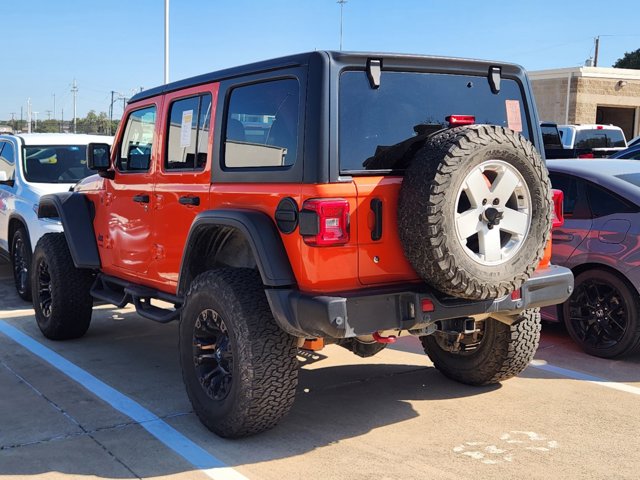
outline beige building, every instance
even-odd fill
[[[640,70],[596,67],[580,67],[535,71],[529,72],[536,101],[539,117],[543,121],[549,121],[561,124],[613,124],[622,128],[628,140],[640,134]]]

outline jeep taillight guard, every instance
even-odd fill
[[[311,199],[305,201],[302,206],[302,210],[300,216],[300,232],[306,244],[314,246],[329,246],[342,245],[348,243],[349,239],[349,204],[347,200],[343,199]]]

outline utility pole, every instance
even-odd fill
[[[342,51],[343,47],[343,8],[345,3],[346,5],[347,1],[348,0],[337,0],[337,2],[340,6],[340,51]]]
[[[596,36],[595,39],[595,48],[594,61],[594,65],[592,66],[597,67],[598,65],[598,60],[599,48],[600,36]]]
[[[18,129],[16,129],[15,120],[15,112],[11,112],[10,115],[11,115],[12,127],[14,131]]]
[[[20,129],[22,132],[23,126],[23,106],[21,106],[20,119]]]
[[[64,108],[61,108],[61,116],[60,129],[60,133],[64,133]]]
[[[78,89],[77,84],[75,79],[74,78],[72,89],[71,87],[71,91],[73,94],[73,133],[77,133],[77,123],[76,119],[77,113],[77,95]]]
[[[34,130],[37,130],[37,116],[39,112],[38,111],[34,111],[36,112],[33,112],[35,120],[34,121]]]
[[[47,115],[49,121],[51,120],[51,116],[52,112],[51,110],[46,110],[45,112]]]
[[[31,100],[29,97],[27,100],[27,133],[32,133],[31,124]]]
[[[165,0],[164,25],[165,34],[164,41],[164,82],[165,84],[169,83],[169,0]]]
[[[53,118],[55,121],[56,113],[56,95],[57,94],[53,93]]]

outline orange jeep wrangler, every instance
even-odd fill
[[[530,86],[523,68],[511,64],[409,55],[310,52],[198,76],[141,92],[130,100],[112,147],[102,144],[89,145],[89,166],[99,173],[82,181],[71,192],[43,196],[38,216],[61,218],[65,233],[46,234],[36,246],[33,261],[33,299],[38,325],[48,339],[68,339],[83,336],[90,324],[94,299],[122,307],[131,302],[141,316],[162,323],[179,319],[179,347],[183,379],[195,412],[207,427],[223,437],[243,437],[272,427],[291,409],[297,385],[297,349],[336,343],[364,357],[376,354],[402,333],[418,336],[436,368],[449,377],[474,386],[498,382],[520,373],[533,357],[539,341],[539,307],[563,302],[571,292],[574,280],[569,270],[548,264],[554,207],[546,167],[538,152],[543,144]]]

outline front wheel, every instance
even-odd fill
[[[32,266],[32,281],[33,303],[37,323],[44,336],[53,340],[62,340],[78,338],[84,335],[88,329],[91,321],[93,302],[90,291],[93,280],[92,271],[76,268],[63,233],[50,233],[43,236],[37,244],[34,252]]]
[[[535,355],[540,340],[541,321],[539,309],[530,309],[522,312],[512,325],[508,325],[492,318],[486,319],[480,327],[478,342],[467,349],[455,352],[445,350],[437,334],[421,337],[422,344],[426,353],[433,362],[435,367],[446,376],[462,383],[473,385],[485,385],[494,384],[518,375],[526,368]]]
[[[222,437],[234,438],[247,436],[272,428],[290,409],[294,400],[298,374],[297,341],[279,328],[273,317],[258,273],[252,269],[224,268],[203,273],[194,280],[187,295],[180,321],[179,347],[182,373],[187,392],[195,412],[206,427]]]
[[[24,301],[31,301],[31,288],[30,269],[32,257],[31,245],[27,231],[22,227],[18,227],[13,235],[11,246],[11,253],[12,267],[15,286],[18,294]]]

